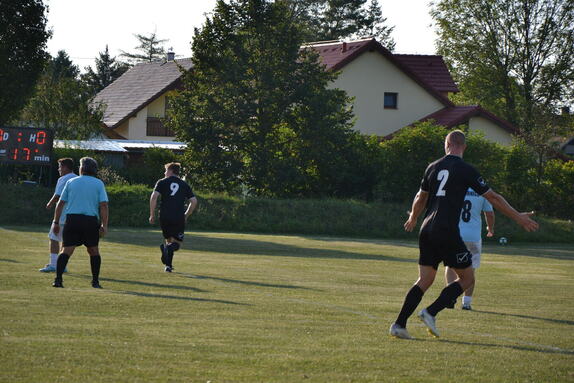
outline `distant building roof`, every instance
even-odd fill
[[[174,61],[160,61],[137,64],[96,95],[93,103],[102,103],[106,105],[103,122],[108,128],[115,128],[146,106],[166,91],[175,88],[181,75],[178,64],[188,71],[192,66],[191,59],[178,59]]]
[[[325,66],[327,70],[339,70],[357,58],[365,52],[372,51],[378,51],[392,63],[430,93],[442,103],[446,106],[455,106],[443,92],[457,92],[458,90],[441,56],[431,55],[404,55],[394,54],[384,47],[373,38],[368,38],[359,40],[347,42],[335,41],[317,42],[304,45],[303,48],[308,47],[312,48],[320,55],[321,61]]]
[[[157,148],[161,148],[175,150],[183,150],[186,148],[186,144],[182,142],[166,141],[155,141],[133,140],[109,140],[116,143],[120,146],[125,149],[138,149]]]
[[[59,148],[81,149],[86,150],[90,150],[102,152],[114,152],[123,153],[128,151],[114,141],[108,140],[95,139],[93,140],[54,140],[54,147]]]
[[[517,128],[509,122],[504,120],[497,116],[489,112],[478,105],[471,106],[461,106],[447,107],[428,115],[420,120],[423,121],[433,120],[438,124],[448,128],[452,128],[467,122],[473,117],[479,116],[488,119],[508,132],[512,134],[517,134],[518,132]]]

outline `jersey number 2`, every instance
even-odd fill
[[[445,169],[444,169],[439,172],[437,176],[437,180],[441,181],[437,191],[436,196],[446,196],[446,190],[444,190],[444,188],[449,176],[449,171]]]
[[[171,196],[174,196],[177,192],[179,188],[179,184],[178,184],[174,182],[170,184],[171,194]]]

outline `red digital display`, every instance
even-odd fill
[[[35,164],[49,164],[51,159],[52,152],[53,138],[52,131],[47,129],[8,127],[0,127],[0,162],[22,163]]]

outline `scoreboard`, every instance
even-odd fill
[[[42,129],[23,127],[0,127],[0,162],[40,165],[49,165],[51,160],[53,141],[53,132],[48,129]]]

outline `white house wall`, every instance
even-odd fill
[[[348,95],[354,97],[354,113],[357,119],[355,129],[364,134],[383,136],[390,134],[444,107],[439,101],[432,96],[423,88],[378,52],[366,52],[342,68],[339,78],[333,82],[332,87],[344,89]],[[384,92],[391,92],[398,93],[398,109],[384,109]]]
[[[471,118],[468,123],[469,129],[470,131],[474,131],[478,130],[483,132],[486,139],[499,143],[503,145],[510,145],[512,142],[512,137],[510,133],[491,121],[483,117],[477,116]]]
[[[165,111],[165,95],[162,95],[142,109],[134,116],[130,118],[128,122],[123,124],[119,128],[115,129],[117,133],[129,140],[163,141],[173,141],[175,137],[155,136],[146,136],[147,128],[147,117],[164,117]]]

